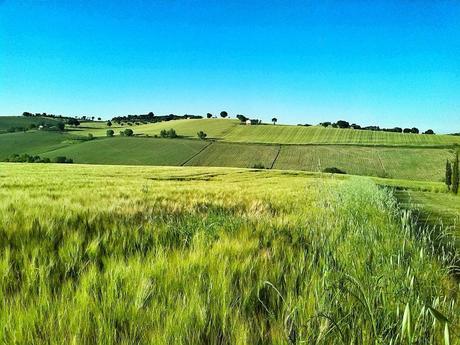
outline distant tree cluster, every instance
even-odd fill
[[[59,163],[73,163],[73,160],[64,156],[60,156],[56,157],[52,160],[46,157],[45,158],[41,158],[41,157],[37,155],[33,156],[28,154],[14,154],[9,157],[5,159],[5,162],[13,162],[18,163],[16,162],[27,163],[52,163],[50,162]]]
[[[297,126],[300,126],[309,127],[313,125],[309,124],[297,124]]]
[[[251,125],[258,125],[262,124],[262,121],[258,119],[251,119],[243,115],[239,114],[235,116],[237,117],[235,118],[239,119],[242,124],[246,124],[248,120],[249,122],[250,120]]]
[[[458,194],[459,184],[459,177],[460,173],[459,168],[459,158],[458,151],[457,151],[453,162],[450,162],[448,159],[446,163],[445,176],[445,182],[449,191],[450,189],[454,194]]]
[[[78,116],[59,115],[44,113],[39,113],[23,112],[22,116],[29,117],[39,117],[54,118],[61,119],[69,121],[71,119],[77,119],[81,121],[94,121],[96,118],[95,116],[86,116],[88,115]],[[101,121],[101,117],[97,117],[98,122],[99,121]]]
[[[205,140],[207,136],[207,134],[205,132],[201,131],[200,130],[197,134],[198,138],[202,140]]]
[[[153,112],[147,113],[149,114],[131,115],[113,117],[111,121],[119,124],[122,123],[138,123],[136,124],[145,123],[155,123],[159,122],[175,120],[184,119],[200,119],[204,117],[197,115],[187,115],[189,114],[181,115],[177,115],[173,114],[156,116]]]
[[[323,170],[324,173],[341,174],[346,174],[346,172],[345,171],[340,169],[336,167],[328,167],[324,169]]]
[[[132,129],[128,128],[127,128],[124,130],[120,131],[120,136],[126,136],[130,137],[134,135],[134,131]],[[111,135],[108,135],[109,133],[109,131],[107,131],[107,134],[109,137]]]
[[[161,129],[160,136],[162,138],[177,138],[178,136],[175,130],[173,129],[165,130],[164,128],[162,131]]]
[[[359,130],[378,131],[390,132],[401,133],[412,133],[416,134],[420,133],[419,129],[415,127],[409,128],[393,127],[395,128],[381,128],[378,126],[365,126],[363,127],[357,124],[350,124],[348,121],[340,120],[334,123],[330,122],[321,122],[320,125],[324,127],[340,128],[345,129],[349,129],[347,128]],[[433,135],[436,133],[431,129],[426,130],[423,134]]]

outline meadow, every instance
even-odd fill
[[[412,222],[409,213],[400,210],[391,190],[379,187],[369,178],[270,170],[194,167],[179,168],[2,163],[0,170],[0,343],[9,344],[390,344],[459,344],[459,285],[449,273],[448,267],[424,240],[425,235]]]
[[[278,144],[321,144],[344,145],[370,145],[379,146],[440,147],[451,146],[455,144],[460,145],[460,137],[447,135],[403,134],[399,133],[330,128],[315,126],[310,127],[287,125],[268,125],[270,124],[248,126],[240,124],[240,120],[232,119],[191,119],[187,120],[178,120],[136,125],[129,126],[125,123],[122,127],[114,122],[111,127],[115,132],[130,127],[137,135],[148,136],[160,135],[160,130],[174,128],[179,135],[195,139],[198,131],[203,131],[208,134],[208,138],[228,142]],[[108,128],[105,122],[85,122],[78,128],[71,128],[74,134],[85,135],[90,133],[95,136],[105,136]]]

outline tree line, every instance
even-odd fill
[[[381,128],[378,126],[364,126],[364,127],[354,123],[350,124],[348,121],[340,120],[334,123],[330,122],[322,122],[318,125],[325,127],[348,129],[364,130],[373,131],[396,132],[394,133],[408,133],[419,134],[420,130],[416,127],[408,128],[395,127],[391,128]],[[422,133],[424,134],[433,135],[435,134],[431,128]]]
[[[56,157],[52,160],[50,158],[46,157],[43,158],[37,155],[33,156],[28,154],[14,154],[5,159],[5,162],[24,163],[64,163],[69,164],[74,163],[72,159],[64,156],[60,156]]]

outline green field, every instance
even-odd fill
[[[247,143],[301,144],[369,145],[382,146],[436,146],[447,146],[455,144],[460,145],[460,137],[444,135],[403,134],[399,133],[367,131],[348,129],[325,128],[318,126],[307,127],[288,125],[259,125],[247,126],[234,119],[195,119],[193,120],[178,120],[148,124],[144,124],[128,126],[126,123],[122,126],[113,123],[112,129],[117,133],[124,128],[131,128],[138,135],[159,135],[160,130],[174,128],[179,135],[196,138],[196,133],[202,130],[208,134],[208,138],[217,139],[221,141]],[[105,136],[107,127],[105,122],[85,122],[78,129],[68,128],[81,135],[93,134],[95,136]]]
[[[30,125],[33,124],[37,126],[41,124],[55,125],[59,120],[51,118],[39,117],[35,117],[13,116],[0,116],[0,134],[5,132],[12,128],[24,128],[29,129]]]
[[[177,168],[36,164],[0,164],[0,344],[286,344],[291,343],[340,344],[441,344],[458,344],[460,310],[458,286],[437,259],[429,253],[397,206],[390,190],[380,189],[368,178],[329,177],[311,173],[219,168]]]
[[[208,147],[188,162],[187,165],[198,166],[214,166],[250,168],[256,165],[262,166],[266,168],[270,168],[275,160],[279,150],[279,146],[269,145],[259,145],[237,144],[222,143],[216,142]]]
[[[6,133],[0,135],[0,159],[4,159],[13,154],[37,154],[44,157],[66,156],[78,163],[144,165],[181,165],[242,167],[262,166],[266,168],[289,170],[321,171],[329,167],[336,167],[350,174],[403,179],[413,179],[427,181],[443,181],[445,160],[452,157],[453,151],[448,149],[440,148],[379,147],[340,145],[277,145],[237,143],[192,139],[164,139],[149,137],[117,137],[112,138],[102,137],[91,140],[84,136],[76,136],[74,132],[64,132],[30,131],[25,133]],[[227,120],[215,120],[223,122]]]
[[[76,137],[70,136],[66,133],[39,131],[30,131],[26,132],[21,132],[0,134],[0,159],[3,160],[13,154],[20,154],[24,153],[33,154],[40,154],[70,145],[75,144],[75,142],[79,142]]]
[[[457,196],[451,193],[437,193],[433,192],[408,189],[400,193],[400,197],[406,207],[416,210],[418,214],[420,223],[425,223],[434,226],[439,225],[446,227],[451,234],[456,246],[459,250],[460,254],[460,196]]]
[[[342,144],[365,145],[396,146],[443,146],[455,144],[460,144],[460,137],[445,135],[402,134],[398,133],[369,131],[348,129],[323,128],[319,126],[305,127],[301,126],[263,125],[250,126],[238,125],[222,138],[226,141],[239,142],[272,143],[287,144]]]
[[[220,139],[228,132],[238,125],[239,121],[226,119],[195,119],[193,120],[177,120],[154,123],[135,125],[134,121],[130,127],[126,123],[122,126],[113,122],[112,127],[107,127],[105,122],[86,122],[77,128],[70,128],[75,133],[81,135],[86,135],[90,133],[96,136],[105,136],[107,129],[113,129],[117,135],[122,130],[129,128],[133,130],[135,135],[150,136],[159,135],[162,129],[168,130],[172,128],[176,130],[177,134],[184,137],[197,138],[197,132],[204,131],[210,139]]]
[[[105,164],[142,165],[180,165],[196,154],[205,147],[208,143],[204,141],[181,139],[138,138],[124,137],[116,137],[114,138],[101,138],[84,142],[78,145],[72,145],[43,154],[44,157],[49,157],[64,156],[72,158],[76,163]]]
[[[336,167],[350,174],[383,177],[405,179],[413,179],[431,181],[441,181],[444,176],[445,160],[453,158],[453,151],[446,149],[434,149],[370,147],[355,147],[330,145],[310,146],[283,145],[273,168],[314,171],[321,171],[328,167]]]

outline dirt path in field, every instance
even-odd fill
[[[195,154],[190,157],[182,163],[181,162],[180,166],[184,166],[185,165],[189,162],[194,158],[200,154],[206,149],[212,145],[213,143],[213,141],[210,141],[208,145],[206,145],[200,150]]]
[[[278,150],[274,159],[270,167],[270,169],[274,169],[273,168],[279,156],[281,149],[281,145],[279,145],[278,148]]]

